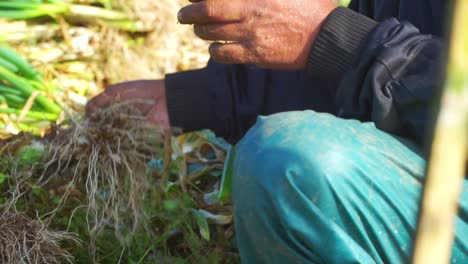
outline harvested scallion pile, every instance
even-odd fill
[[[56,121],[61,113],[62,109],[53,99],[52,89],[46,85],[41,76],[27,61],[22,58],[11,48],[4,44],[0,44],[0,127],[9,129],[7,133],[26,131],[34,133],[39,133],[48,127],[49,121]]]
[[[25,20],[43,17],[50,17],[55,18],[59,16],[78,18],[90,22],[103,23],[113,27],[128,31],[142,31],[146,30],[140,23],[125,13],[118,11],[112,10],[97,6],[90,5],[78,4],[69,1],[59,0],[17,0],[13,1],[9,0],[0,0],[0,18],[15,20]]]

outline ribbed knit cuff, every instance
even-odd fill
[[[312,48],[307,68],[307,72],[313,76],[324,80],[331,79],[336,80],[341,78],[344,72],[350,68],[354,59],[359,52],[360,48],[367,39],[368,35],[376,26],[377,22],[365,16],[355,12],[350,9],[342,7],[338,7],[330,14],[324,23],[316,40]]]
[[[202,70],[197,70],[182,72],[171,74],[167,74],[165,79],[166,91],[166,96],[168,108],[168,112],[171,126],[182,129],[184,132],[207,128],[212,122],[212,102],[209,91],[209,79],[210,77],[206,69],[200,69]]]

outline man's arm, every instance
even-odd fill
[[[436,83],[440,49],[440,40],[419,33],[417,29],[409,24],[402,24],[393,19],[378,23],[350,10],[339,8],[334,11],[322,25],[315,39],[310,55],[298,61],[309,61],[308,74],[304,70],[290,71],[266,70],[251,65],[239,64],[230,65],[211,62],[205,69],[167,75],[164,87],[152,89],[157,92],[161,89],[166,91],[169,116],[171,125],[183,128],[186,131],[207,128],[214,130],[217,134],[234,142],[239,139],[254,122],[257,116],[286,111],[308,109],[325,112],[334,112],[343,117],[359,119],[363,121],[374,121],[378,127],[387,131],[417,138],[421,137],[426,123],[428,108]],[[102,96],[92,101],[89,109],[104,105],[113,98],[113,94],[119,95],[124,92],[125,85],[120,85],[118,89],[112,89],[110,96]],[[283,55],[272,59],[267,56],[252,58],[263,60],[263,64],[277,62],[285,57],[283,53],[277,52]],[[338,105],[335,110],[331,109],[332,99],[336,97]],[[284,41],[272,48],[280,49],[290,42]],[[292,60],[288,66],[299,67]],[[144,90],[137,86],[137,90],[144,94]]]
[[[207,128],[214,129],[220,135],[236,141],[253,123],[257,114],[268,114],[280,111],[303,109],[304,92],[294,93],[298,104],[294,107],[294,99],[284,97],[288,102],[286,107],[263,107],[271,101],[279,102],[277,89],[293,90],[298,89],[322,89],[321,94],[329,92],[336,100],[336,109],[324,109],[346,118],[355,118],[364,121],[374,121],[378,128],[418,140],[422,137],[427,121],[428,108],[437,82],[441,45],[439,39],[421,33],[409,23],[401,23],[392,18],[379,23],[346,8],[336,8],[323,24],[310,52],[307,72],[313,79],[328,83],[327,91],[317,85],[302,86],[299,82],[306,82],[310,79],[298,73],[297,78],[286,77],[290,85],[279,86],[270,81],[274,76],[286,73],[282,71],[264,70],[248,65],[224,65],[213,63],[204,70],[187,74],[183,73],[168,76],[166,83],[168,87],[169,112],[174,124],[190,129]],[[196,118],[189,114],[196,109],[203,110]],[[203,100],[191,100],[200,94]],[[191,86],[197,82],[196,88]]]

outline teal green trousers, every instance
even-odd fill
[[[340,119],[327,114],[321,114],[310,111],[284,113],[259,118],[256,124],[236,146],[236,155],[233,165],[233,201],[237,242],[243,263],[405,263],[409,263],[417,221],[418,208],[426,164],[418,148],[410,142],[383,132],[375,128],[374,124]],[[459,201],[460,209],[456,224],[456,236],[452,253],[452,263],[468,263],[468,182],[465,178],[461,197]]]

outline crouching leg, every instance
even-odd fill
[[[233,199],[237,240],[243,263],[407,263],[410,257],[415,229],[425,164],[416,147],[409,142],[377,130],[372,123],[361,123],[357,121],[340,119],[327,114],[321,114],[310,111],[283,113],[261,118],[236,147],[233,181]],[[462,264],[467,260],[468,238],[468,184],[465,179],[460,205],[460,214],[456,224],[456,234],[452,260]]]

